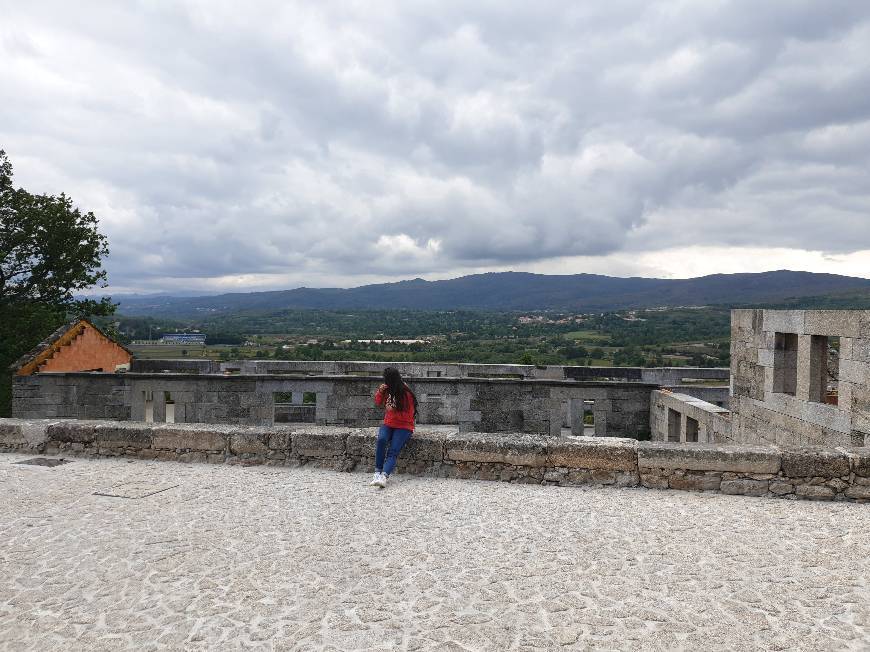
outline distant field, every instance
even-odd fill
[[[609,339],[607,335],[594,331],[579,330],[577,331],[569,331],[563,335],[567,338],[581,341],[594,342],[600,342]]]

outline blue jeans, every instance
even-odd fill
[[[393,428],[386,425],[381,425],[377,438],[376,449],[376,457],[375,470],[390,475],[395,467],[397,459],[401,451],[412,435],[412,430]]]

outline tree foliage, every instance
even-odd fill
[[[12,165],[4,151],[0,149],[0,371],[0,416],[9,414],[10,388],[9,365],[43,339],[70,317],[112,314],[114,307],[108,298],[98,300],[77,298],[75,293],[95,286],[106,287],[106,273],[101,266],[101,259],[109,254],[106,238],[98,230],[98,221],[92,212],[83,212],[74,206],[72,199],[65,195],[32,194],[21,188],[14,188]]]

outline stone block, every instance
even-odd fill
[[[804,327],[805,321],[805,311],[801,310],[763,310],[763,323],[762,330],[768,332],[777,332],[801,334],[805,333]]]
[[[853,337],[859,337],[862,311],[844,310],[806,310],[804,320],[804,332],[812,335]]]
[[[349,457],[358,458],[374,457],[378,428],[366,428],[364,429],[358,429],[348,434],[346,441],[346,453]]]
[[[850,359],[862,362],[870,362],[870,338],[857,338],[853,339],[841,339],[841,359]],[[850,343],[845,347],[842,344],[846,342]]]
[[[739,479],[735,480],[724,480],[721,482],[720,489],[722,493],[732,495],[764,496],[768,491],[768,481],[758,480]]]
[[[870,362],[842,359],[840,362],[840,377],[843,381],[850,382],[858,386],[865,386],[870,385]]]
[[[721,482],[721,475],[715,473],[711,474],[703,473],[677,474],[675,473],[668,478],[668,484],[669,488],[679,490],[688,490],[711,491],[719,490]]]
[[[354,431],[347,428],[325,426],[323,427],[294,431],[292,440],[291,454],[295,457],[330,458],[345,456],[347,439]]]
[[[269,429],[267,437],[267,447],[273,451],[280,451],[285,452],[290,450],[292,441],[292,430],[288,428],[282,428],[280,429]]]
[[[794,448],[781,450],[783,475],[790,478],[809,477],[815,477],[832,478],[850,475],[850,461],[848,453],[840,450],[811,447],[805,448]]]
[[[632,439],[610,438],[605,439],[589,437],[580,437],[569,439],[561,439],[547,442],[547,465],[554,466],[582,469],[617,470],[632,471],[637,470],[637,441]]]
[[[571,485],[597,484],[608,485],[616,483],[618,474],[611,470],[601,469],[577,469],[568,471],[564,484]]]
[[[231,426],[220,424],[175,424],[171,426],[167,425],[156,427],[152,440],[152,448],[157,449],[186,449],[200,451],[225,451],[229,440],[235,429]]]
[[[732,329],[739,329],[747,331],[755,331],[760,330],[761,323],[763,316],[763,311],[756,309],[735,309],[731,311],[731,321]]]
[[[519,434],[465,433],[445,442],[445,458],[456,462],[475,462],[498,463],[520,466],[542,467],[547,465],[547,456],[546,445],[542,438]]]
[[[642,487],[653,489],[669,489],[669,480],[667,476],[662,475],[655,473],[645,473],[641,471],[640,476],[640,483]]]
[[[866,448],[862,449],[854,449],[848,452],[851,471],[856,475],[861,477],[870,478],[870,448]]]
[[[108,422],[94,426],[94,443],[101,449],[133,449],[138,450],[151,448],[153,432],[153,428],[148,424],[137,422]]]
[[[5,419],[0,422],[0,446],[17,447],[27,443],[23,432],[21,423],[16,423]]]
[[[864,501],[870,501],[870,486],[866,485],[856,485],[846,489],[844,493],[847,498]]]
[[[437,433],[415,432],[402,452],[402,456],[412,458],[416,460],[442,461],[444,457],[444,444],[446,437],[444,433]]]
[[[758,365],[765,367],[774,367],[774,351],[771,349],[760,349],[758,352]]]
[[[832,488],[822,485],[811,485],[805,484],[796,486],[795,494],[801,498],[811,500],[833,500],[837,493]]]
[[[790,483],[786,482],[778,481],[771,481],[769,485],[769,491],[776,495],[785,495],[790,494],[794,492],[794,485]]]
[[[706,444],[678,444],[662,442],[639,442],[637,448],[638,465],[642,468],[680,469],[702,471],[722,471],[742,473],[778,473],[780,466],[780,457],[778,449],[759,446],[745,446]]]
[[[49,440],[57,442],[70,443],[93,443],[95,439],[95,434],[96,422],[78,421],[63,421],[65,422],[52,423],[46,427],[46,435]]]
[[[232,433],[229,439],[229,450],[232,455],[266,455],[269,451],[268,440],[269,436],[268,433],[260,431],[250,431],[246,429],[241,431]]]

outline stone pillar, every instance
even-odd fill
[[[827,349],[828,341],[826,336],[806,335],[799,335],[798,340],[797,375],[796,397],[802,400],[818,402],[824,402],[827,382]]]
[[[569,421],[572,435],[582,436],[584,433],[585,424],[584,423],[584,415],[585,403],[583,398],[574,398],[569,400]]]

